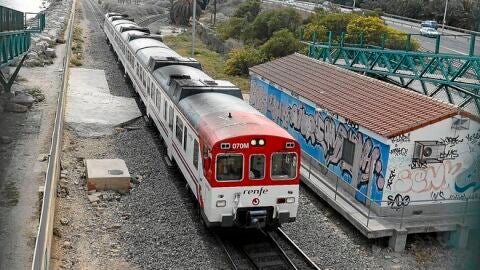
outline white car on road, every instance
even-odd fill
[[[440,33],[436,30],[433,28],[428,27],[424,27],[420,29],[420,34],[424,36],[431,37],[436,37],[440,35]]]

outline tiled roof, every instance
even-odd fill
[[[356,73],[300,54],[294,54],[252,67],[249,71],[285,89],[292,91],[329,111],[355,122],[361,126],[387,138],[391,138],[452,116],[461,113],[457,107],[412,91],[365,76]]]

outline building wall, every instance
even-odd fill
[[[376,201],[378,206],[383,198],[383,193],[390,149],[386,139],[380,137],[350,121],[327,111],[303,98],[294,97],[288,90],[281,91],[278,87],[252,75],[251,84],[250,104],[279,125],[288,130],[291,135],[301,144],[302,150],[322,164],[342,180],[361,192],[355,192],[355,198],[362,203],[366,203],[365,194],[369,198]],[[354,144],[354,158],[348,158],[344,150],[345,140]]]
[[[449,118],[439,122],[396,137],[388,141],[390,145],[390,156],[384,192],[384,200],[388,201],[386,205],[396,210],[404,205],[425,204],[432,204],[432,201],[453,202],[447,199],[480,199],[480,123],[468,119],[468,129],[452,129],[453,118]],[[426,153],[432,153],[426,158],[421,156],[420,150],[415,156],[415,144],[420,149],[421,145],[431,148]],[[425,202],[418,202],[418,200],[428,200]]]

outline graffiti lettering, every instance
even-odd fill
[[[410,165],[410,168],[412,169],[423,168],[421,169],[427,168],[427,163],[425,161],[414,159]]]
[[[410,201],[410,196],[408,195],[403,196],[399,194],[398,194],[394,196],[392,195],[390,195],[386,198],[388,198],[388,206],[391,206],[391,208],[397,210],[401,209],[401,208],[409,205]]]
[[[400,148],[396,147],[398,148],[393,148],[390,150],[390,154],[393,156],[407,156],[408,150],[409,149],[404,148]]]
[[[359,130],[359,126],[358,123],[355,122],[347,118],[345,118],[345,124],[350,127],[353,128],[353,129],[358,131]]]
[[[480,193],[472,193],[468,194],[453,194],[449,196],[449,199],[456,200],[479,200],[480,198]]]
[[[440,159],[445,160],[452,160],[458,157],[459,156],[457,152],[457,150],[449,150],[443,153],[440,153]]]
[[[406,134],[400,135],[393,138],[392,137],[392,142],[395,143],[411,142],[410,141],[410,133],[408,133]]]
[[[443,191],[438,191],[440,192],[431,192],[431,199],[436,201],[437,200],[445,200],[445,196]]]
[[[396,174],[395,169],[392,169],[390,172],[390,173],[387,183],[387,187],[390,191],[391,190],[391,186],[393,183],[394,178],[395,180]]]
[[[410,194],[411,193],[420,193],[444,190],[448,188],[447,179],[454,179],[459,177],[462,169],[462,163],[458,162],[455,163],[448,160],[442,163],[434,164],[425,164],[426,168],[416,169],[404,169],[399,171],[394,182],[393,190],[397,192]]]
[[[449,137],[441,138],[440,141],[448,146],[452,147],[464,141],[462,140],[464,139],[459,139],[459,136],[455,136],[457,137]]]
[[[471,144],[480,146],[480,131],[478,132],[477,132],[473,134],[468,134],[466,137],[467,141]]]

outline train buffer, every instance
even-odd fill
[[[44,31],[45,25],[45,12],[35,13],[22,12],[2,6],[0,4],[0,83],[4,92],[10,92],[13,83],[16,78],[21,67],[26,58],[31,46],[31,33]],[[14,63],[18,63],[12,75],[8,78],[4,75],[1,69]]]

